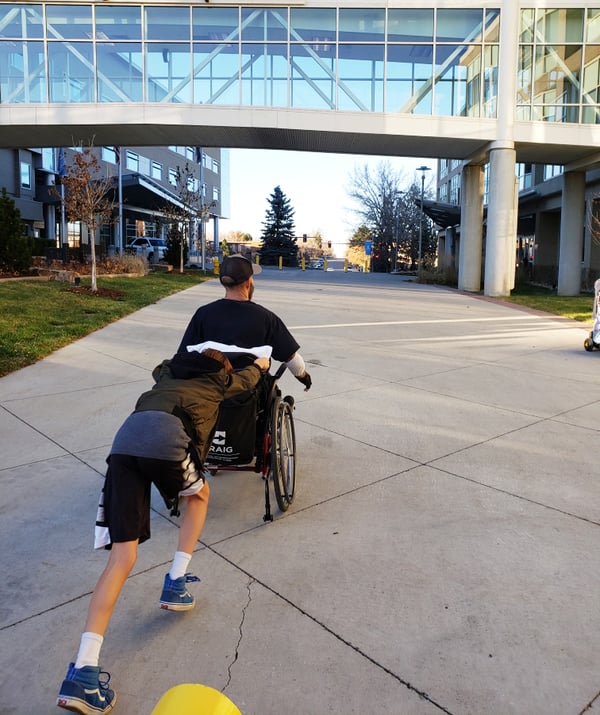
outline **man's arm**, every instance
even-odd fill
[[[285,362],[286,366],[290,371],[305,387],[305,391],[309,390],[312,384],[312,378],[306,370],[305,364],[303,359],[299,352],[296,352],[289,360]]]

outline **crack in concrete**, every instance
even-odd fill
[[[247,600],[242,609],[241,618],[238,628],[239,635],[233,659],[228,666],[228,674],[227,681],[221,692],[225,693],[231,682],[232,678],[232,670],[239,657],[239,652],[243,636],[243,628],[247,610],[252,600],[252,595],[251,588],[254,583],[256,583],[256,579],[251,577],[246,585],[247,589]]]

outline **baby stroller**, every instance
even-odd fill
[[[584,342],[584,347],[586,351],[592,351],[595,349],[600,349],[600,317],[599,313],[600,291],[600,278],[594,282],[594,300],[592,318],[594,320],[592,330]]]

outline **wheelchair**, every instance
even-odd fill
[[[227,400],[222,403],[210,450],[205,462],[205,468],[213,475],[220,471],[251,471],[261,474],[264,481],[265,509],[263,521],[268,522],[273,521],[270,498],[270,482],[272,481],[276,502],[282,512],[287,511],[294,499],[296,487],[296,441],[293,415],[295,399],[289,395],[283,396],[278,383],[286,368],[283,363],[276,372],[263,375],[256,389]]]

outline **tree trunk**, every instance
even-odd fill
[[[90,246],[91,250],[91,288],[92,292],[97,292],[96,269],[96,262],[95,239],[95,229],[89,232],[91,240]]]

